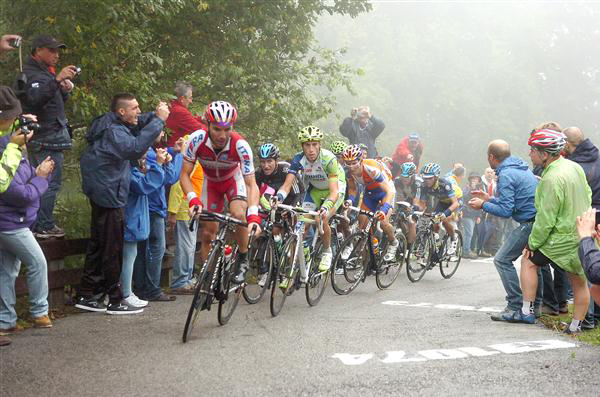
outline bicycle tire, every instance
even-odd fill
[[[310,306],[314,306],[318,304],[324,293],[330,271],[322,272],[318,269],[323,248],[321,243],[318,241],[312,254],[311,265],[309,269],[309,275],[305,287],[305,293],[307,302]]]
[[[420,281],[423,277],[429,266],[429,264],[432,259],[432,254],[433,248],[429,236],[429,231],[421,231],[417,233],[415,241],[412,245],[407,258],[407,277],[412,283]],[[425,259],[425,264],[419,263],[419,260],[422,260]],[[422,247],[422,253],[417,250]],[[412,260],[413,256],[415,260],[413,264]]]
[[[453,256],[445,255],[443,260],[440,263],[440,272],[443,278],[448,279],[452,277],[456,272],[460,263],[462,255],[463,248],[462,244],[462,236],[459,230],[455,230],[457,237],[458,241],[456,251]],[[450,236],[446,236],[446,240],[444,244],[445,246],[448,242]],[[452,257],[457,257],[456,261],[451,261]]]
[[[276,265],[271,278],[271,284],[270,311],[272,316],[275,317],[279,314],[285,302],[286,298],[293,287],[295,277],[289,277],[289,271],[293,268],[296,254],[296,247],[297,235],[291,235],[284,244],[281,255],[279,259],[279,263]],[[287,288],[284,289],[280,287],[281,282],[287,277],[289,278]]]
[[[367,259],[367,266],[370,259],[366,242],[367,235],[362,231],[358,231],[351,234],[341,245],[333,261],[331,269],[331,281],[332,287],[337,294],[342,295],[346,295],[353,291],[362,279],[366,270],[364,255],[366,254],[369,259]],[[345,248],[353,243],[353,250],[346,260],[342,258],[342,254]]]
[[[228,323],[232,316],[238,304],[243,289],[243,285],[235,285],[231,280],[233,274],[231,274],[233,269],[233,264],[228,275],[225,276],[224,285],[225,283],[224,296],[219,300],[218,309],[218,323],[223,326]]]
[[[216,269],[216,266],[218,258],[218,254],[222,254],[222,245],[218,240],[211,250],[206,263],[196,285],[194,294],[186,320],[182,338],[183,343],[186,343],[193,329],[199,315],[203,307],[207,305],[207,301],[209,297],[209,294],[203,293],[201,291],[204,285],[209,281],[207,280],[209,275],[208,269]]]
[[[263,297],[267,289],[268,289],[273,267],[273,244],[272,239],[260,238],[259,245],[251,250],[255,252],[249,252],[250,264],[246,277],[246,285],[243,290],[242,293],[245,300],[248,304],[254,304],[259,302]],[[258,282],[260,271],[260,265],[266,262],[267,264],[267,278],[265,283],[261,288],[258,284]],[[258,255],[261,257],[254,257]]]
[[[381,256],[376,275],[376,284],[379,289],[383,290],[389,288],[394,283],[402,269],[405,260],[407,244],[406,238],[400,229],[395,230],[395,236],[399,243],[395,258],[392,262],[386,262]]]

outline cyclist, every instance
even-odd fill
[[[349,194],[345,203],[346,207],[350,205],[354,196],[358,191],[358,183],[362,184],[365,188],[361,209],[370,211],[375,213],[375,217],[380,220],[381,227],[386,234],[390,242],[384,256],[384,260],[389,261],[393,260],[399,245],[399,241],[395,238],[394,229],[389,220],[394,205],[396,192],[390,171],[382,162],[374,159],[363,159],[363,153],[361,149],[358,145],[351,145],[346,148],[343,154],[344,160],[349,169],[351,178],[348,179]],[[359,226],[363,229],[366,225],[368,220],[366,216],[360,214],[359,219]],[[347,257],[348,252],[344,251],[341,255]],[[352,247],[349,250],[351,253]]]
[[[192,133],[184,152],[184,163],[180,179],[183,192],[187,195],[190,208],[190,216],[197,216],[205,208],[213,212],[224,212],[225,197],[229,204],[229,210],[234,218],[248,222],[249,228],[237,226],[235,237],[239,249],[236,263],[237,271],[233,279],[236,284],[243,283],[248,264],[247,254],[248,242],[248,232],[254,225],[260,233],[260,218],[258,214],[259,190],[256,182],[251,149],[247,141],[238,133],[232,129],[237,119],[237,110],[230,103],[223,101],[216,101],[209,104],[205,110],[204,117],[208,125],[207,130],[200,129]],[[202,261],[206,260],[213,240],[216,236],[217,222],[204,222],[200,238]],[[201,199],[196,196],[190,176],[197,160],[204,169],[204,179]]]
[[[331,229],[328,222],[329,218],[334,215],[343,202],[346,185],[346,180],[344,172],[333,153],[328,150],[321,148],[321,142],[323,138],[323,134],[317,126],[306,126],[298,134],[298,138],[302,145],[302,151],[293,158],[284,185],[277,191],[276,201],[280,202],[284,201],[299,173],[302,172],[305,183],[306,191],[302,208],[319,212],[323,223],[323,251],[319,268],[320,273],[326,271],[330,268],[332,260],[331,239]]]
[[[435,163],[429,163],[424,166],[421,171],[421,176],[424,182],[415,199],[419,207],[430,212],[436,217],[440,219],[447,233],[451,239],[451,243],[446,250],[449,255],[454,255],[456,251],[458,239],[451,221],[451,216],[455,210],[459,207],[459,203],[457,199],[451,182],[443,178],[439,178],[440,172],[440,166]]]
[[[348,145],[346,142],[338,140],[333,142],[330,147],[330,151],[335,155],[340,165],[344,166],[342,154],[344,150]]]
[[[397,194],[396,198],[397,200],[406,202],[416,207],[415,198],[417,195],[423,184],[423,179],[416,174],[417,168],[413,162],[407,162],[402,164],[400,172],[400,176],[394,179]],[[410,245],[415,241],[416,235],[416,224],[411,217],[406,217],[407,223],[407,241]]]
[[[266,210],[270,210],[270,200],[271,192],[276,192],[283,184],[288,173],[290,163],[283,161],[279,161],[280,151],[278,147],[271,143],[266,143],[259,147],[258,155],[260,163],[260,167],[256,172],[256,182],[261,195],[260,202],[261,206]],[[285,199],[284,204],[292,205],[296,205],[299,201],[303,192],[303,187],[299,180],[295,180],[290,190],[290,194]]]

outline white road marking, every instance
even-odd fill
[[[486,349],[478,347],[463,347],[452,349],[441,349],[421,350],[407,357],[407,352],[403,351],[391,351],[385,352],[385,358],[376,358],[377,361],[386,364],[393,364],[413,362],[421,362],[433,360],[448,360],[461,359],[471,357],[482,357],[500,354],[515,354],[554,349],[573,348],[578,346],[574,343],[558,340],[539,340],[535,341],[514,342],[490,345]],[[339,360],[345,365],[355,366],[364,364],[375,357],[375,353],[358,354],[342,353],[336,353],[330,357]]]
[[[495,307],[479,307],[466,305],[444,304],[436,304],[424,302],[422,303],[410,303],[407,301],[385,301],[381,304],[395,306],[420,307],[429,307],[438,309],[449,310],[467,311],[490,312],[495,312],[500,313],[503,309]]]

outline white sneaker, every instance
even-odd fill
[[[268,273],[263,273],[263,274],[259,276],[258,286],[262,288],[263,287],[264,287],[267,281],[268,275]]]
[[[458,240],[459,239],[454,239],[453,241],[452,238],[449,245],[447,248],[447,254],[453,256],[456,252]]]
[[[323,254],[322,252],[321,260],[318,268],[319,272],[324,272],[328,271],[331,265],[332,259],[332,253],[330,252],[324,252]]]
[[[348,244],[343,250],[341,255],[342,259],[347,260],[350,256],[354,247],[352,243]]]
[[[138,298],[135,294],[131,293],[127,298],[124,298],[124,301],[128,304],[134,307],[141,308],[145,307],[148,305],[148,301],[142,300]]]
[[[396,244],[395,245],[390,243],[387,248],[386,252],[384,256],[384,260],[387,262],[393,261],[395,258],[397,250],[399,246],[399,240],[396,240]]]

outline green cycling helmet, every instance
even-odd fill
[[[312,142],[319,142],[323,139],[324,135],[318,127],[314,126],[308,126],[303,128],[302,128],[298,134],[298,138],[301,143]]]
[[[344,150],[348,145],[346,142],[338,140],[339,141],[334,141],[331,145],[330,149],[333,154],[337,155],[341,155]]]

